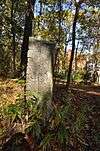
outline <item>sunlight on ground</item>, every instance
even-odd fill
[[[23,88],[22,85],[17,82],[17,79],[9,79],[11,80],[8,79],[4,81],[2,80],[0,80],[0,107],[2,107],[6,106],[10,104],[14,104],[18,96],[19,95],[23,92]]]

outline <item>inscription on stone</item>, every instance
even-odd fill
[[[36,93],[38,93],[42,95],[43,96],[47,94],[49,95],[49,98],[52,98],[53,80],[53,61],[55,50],[55,44],[50,43],[43,41],[37,40],[32,37],[31,37],[29,41],[29,45],[28,58],[27,70],[26,83],[26,88],[27,92]]]

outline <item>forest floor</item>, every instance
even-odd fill
[[[86,115],[89,117],[87,117],[89,121],[90,129],[89,127],[90,131],[91,132],[89,132],[91,136],[89,137],[91,138],[89,138],[91,142],[94,141],[93,139],[92,141],[93,137],[95,140],[95,149],[91,150],[92,151],[99,151],[100,149],[100,86],[96,85],[82,85],[74,84],[76,85],[71,84],[69,90],[71,92],[72,96],[71,95],[73,102],[74,102],[76,106],[80,106],[83,101],[83,104],[87,104],[88,108],[89,107],[93,109],[91,110],[89,115]],[[60,98],[62,98],[63,92],[66,91],[66,85],[61,82],[59,86],[59,84],[55,87],[59,87],[55,90],[56,95]],[[87,134],[86,137],[88,137]]]
[[[90,118],[90,122],[92,123],[90,123],[92,127],[91,130],[93,127],[94,133],[93,135],[95,135],[94,137],[98,135],[98,139],[96,141],[96,150],[98,150],[99,151],[100,147],[100,86],[82,86],[84,87],[79,86],[81,87],[76,87],[74,88],[73,86],[72,91],[74,95],[75,93],[75,96],[79,96],[78,97],[81,101],[82,96],[83,97],[83,101],[86,100],[87,104],[93,107],[92,114],[91,112]]]
[[[18,80],[16,79],[10,79],[4,80],[0,79],[0,106],[1,108],[10,104],[12,104],[16,103],[16,100],[18,96],[22,93],[23,93],[23,83],[18,82]]]
[[[99,136],[99,141],[97,141],[97,145],[100,150],[100,86],[86,86],[82,87],[76,88],[78,87],[74,88],[72,88],[72,92],[76,95],[79,96],[80,100],[82,96],[85,100],[88,98],[88,100],[86,102],[91,105],[93,106],[93,111],[91,115],[91,119],[94,124],[95,134],[95,135],[98,134]]]
[[[99,151],[100,147],[100,128],[100,86],[84,85],[83,86],[79,85],[71,85],[69,91],[71,92],[72,96],[71,96],[76,106],[80,106],[80,103],[83,102],[87,104],[87,106],[92,107],[92,111],[89,116],[88,118],[89,120],[90,129],[91,129],[89,133],[93,136],[92,137],[99,136],[96,139],[95,146],[96,144],[96,149],[92,151]],[[0,80],[0,108],[2,108],[10,104],[14,104],[15,103],[18,96],[19,94],[20,96],[23,91],[23,81],[19,82],[16,80],[6,80],[4,81]],[[64,93],[65,93],[66,89],[65,85],[61,84],[57,84],[54,90],[54,100],[55,104],[62,104],[63,102],[62,103],[57,100],[61,100]],[[90,143],[93,141],[91,140],[93,139],[89,138],[91,142]],[[2,128],[1,126],[0,128]],[[88,137],[87,135],[86,137]],[[90,137],[92,136],[88,136]],[[2,124],[1,125],[2,127]]]

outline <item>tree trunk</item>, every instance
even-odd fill
[[[75,47],[75,43],[76,33],[75,35],[76,29],[76,25],[78,17],[79,9],[79,5],[76,6],[76,7],[74,19],[73,23],[72,32],[72,48],[70,60],[68,72],[67,81],[67,85],[66,83],[67,90],[68,90],[70,82],[71,75],[72,69],[72,65],[74,57]]]
[[[12,47],[13,60],[13,75],[15,78],[16,74],[16,45],[15,36],[15,32],[13,32],[13,36],[12,45],[13,49]]]
[[[27,0],[27,8],[25,18],[25,23],[24,30],[23,41],[21,51],[21,65],[20,63],[21,71],[21,75],[23,71],[24,72],[24,76],[26,76],[26,72],[27,60],[27,56],[29,41],[29,37],[32,36],[32,20],[34,16],[34,7],[36,0]]]
[[[78,41],[75,54],[75,73],[77,70],[77,54],[79,43],[79,41]]]
[[[41,20],[42,10],[43,9],[42,6],[43,8],[42,0],[39,1],[40,5],[40,9],[38,19],[38,29],[42,28],[41,27],[40,25],[42,24],[40,24]]]
[[[71,28],[69,31],[68,37],[68,41],[66,36],[65,44],[64,57],[65,59],[64,64],[66,64],[66,56],[67,52],[68,44],[70,40],[70,32]],[[67,74],[67,65],[65,68],[65,78]],[[67,32],[67,31],[66,30],[66,32]],[[68,60],[68,59],[67,58],[67,60]]]
[[[58,42],[59,47],[60,47],[61,41],[61,23],[62,19],[61,18],[62,6],[62,0],[59,0],[58,4],[59,10],[59,29]]]
[[[11,24],[12,28],[11,26],[12,40],[12,67],[13,73],[13,77],[15,77],[16,73],[16,65],[15,61],[16,57],[16,46],[15,35],[16,37],[15,28],[14,15],[14,0],[12,0],[11,11]]]

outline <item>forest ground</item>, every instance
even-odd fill
[[[91,119],[93,122],[94,123],[95,135],[98,134],[99,134],[99,138],[100,136],[100,86],[83,86],[85,87],[80,87],[77,89],[78,88],[72,90],[78,95],[79,93],[80,95],[80,99],[82,95],[86,100],[86,97],[90,99],[88,100],[89,102],[87,103],[92,105],[94,109],[93,108],[93,112],[91,116]],[[97,144],[97,148],[100,149],[100,140],[96,142]]]
[[[87,105],[92,107],[93,109],[89,116],[90,129],[91,129],[90,133],[91,133],[90,135],[97,135],[99,134],[100,122],[100,86],[84,85],[83,86],[79,85],[71,85],[69,91],[71,91],[73,100],[76,106],[80,106],[80,102],[84,101]],[[17,80],[6,80],[4,81],[0,80],[0,106],[5,106],[12,103],[16,103],[15,102],[19,93],[20,95],[23,91],[23,83],[19,83],[15,81]],[[56,85],[54,92],[54,100],[55,104],[57,104],[62,103],[58,101],[63,95],[66,88],[64,84],[56,84],[55,87]],[[96,150],[94,151],[99,151],[100,145],[100,143],[97,139],[96,144]],[[96,136],[92,136],[94,137]],[[99,135],[98,137],[100,137]]]
[[[99,136],[99,140],[96,141],[96,150],[99,150],[100,148],[100,86],[85,86],[81,87],[82,86],[78,87],[72,88],[72,92],[76,95],[74,96],[78,96],[80,100],[82,100],[81,98],[83,97],[83,101],[86,100],[87,104],[93,107],[93,110],[90,116],[90,120],[91,130],[93,127],[94,131],[94,134],[92,135],[97,135]],[[93,126],[92,124],[93,122]]]
[[[89,122],[89,132],[87,132],[86,137],[87,140],[90,141],[90,145],[93,141],[95,147],[94,147],[93,151],[99,151],[100,147],[100,86],[96,85],[85,85],[71,84],[69,90],[71,92],[72,96],[71,95],[72,99],[72,100],[76,106],[77,107],[79,107],[83,101],[83,104],[87,104],[88,107],[92,108],[92,109],[87,117]],[[58,99],[61,100],[61,99],[59,99],[60,98],[62,98],[62,96],[64,92],[65,90],[66,92],[66,87],[64,83],[62,82],[60,82],[60,86],[58,83],[56,86],[56,91],[55,89],[56,96],[58,96]],[[99,139],[96,139],[94,138],[96,137]],[[90,135],[89,137],[88,139],[88,135]],[[57,98],[53,99],[56,100],[56,99]],[[95,140],[95,144],[94,141],[94,139]]]

